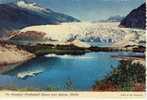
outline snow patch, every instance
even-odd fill
[[[16,4],[18,7],[27,9],[38,12],[45,11],[43,12],[48,12],[48,10],[46,10],[46,9],[39,6],[35,3],[27,3],[24,1],[20,1],[16,2]]]

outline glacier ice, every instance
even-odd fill
[[[64,23],[57,25],[43,25],[27,27],[21,30],[20,32],[24,33],[28,31],[32,31],[41,32],[45,33],[44,39],[48,38],[49,39],[55,40],[63,42],[71,40],[80,40],[85,42],[110,43],[120,45],[126,45],[128,42],[128,46],[130,42],[130,44],[137,44],[141,41],[145,41],[145,30],[138,29],[122,28],[121,29],[118,25],[120,24],[117,22],[110,22],[112,23],[106,22],[105,23],[103,22],[94,23],[88,22],[73,22],[71,23]]]

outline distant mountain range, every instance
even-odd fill
[[[101,20],[100,22],[120,22],[125,18],[123,16],[117,15],[116,16],[112,16],[105,20]]]
[[[30,3],[26,2],[20,0],[20,1],[14,3],[0,4],[0,37],[8,35],[6,33],[13,31],[15,31],[19,29],[23,28],[27,26],[37,25],[52,24],[58,24],[64,22],[77,22],[81,21],[73,17],[60,13],[56,12],[52,10],[41,7],[34,3]]]
[[[107,19],[108,21],[113,22],[120,22],[125,18],[119,15],[115,15],[117,16],[112,16]]]
[[[120,26],[130,28],[136,28],[145,29],[146,25],[146,4],[145,3],[143,4],[139,7],[136,9],[135,9],[132,11],[121,21]]]

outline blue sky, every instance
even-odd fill
[[[75,17],[80,19],[81,20],[87,20],[94,21],[103,19],[107,19],[108,17],[117,15],[126,16],[129,12],[135,8],[139,7],[143,2],[146,2],[143,0],[25,0],[28,1],[34,1],[47,8],[49,8],[55,11],[67,14]],[[10,0],[0,0],[0,2],[3,1],[12,1]]]

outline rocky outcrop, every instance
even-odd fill
[[[145,29],[146,25],[146,4],[145,3],[139,7],[136,9],[135,9],[132,11],[121,21],[120,26],[123,27],[132,28],[136,28]]]
[[[19,48],[15,45],[11,44],[1,41],[0,42],[0,57],[3,59],[0,59],[0,67],[1,67],[12,64],[22,63],[28,60],[33,58],[34,56],[35,58],[35,55],[26,51],[22,50],[24,49]]]
[[[73,45],[80,48],[90,48],[92,46],[87,43],[83,42],[79,40],[74,40],[70,42],[66,42],[65,45]]]

